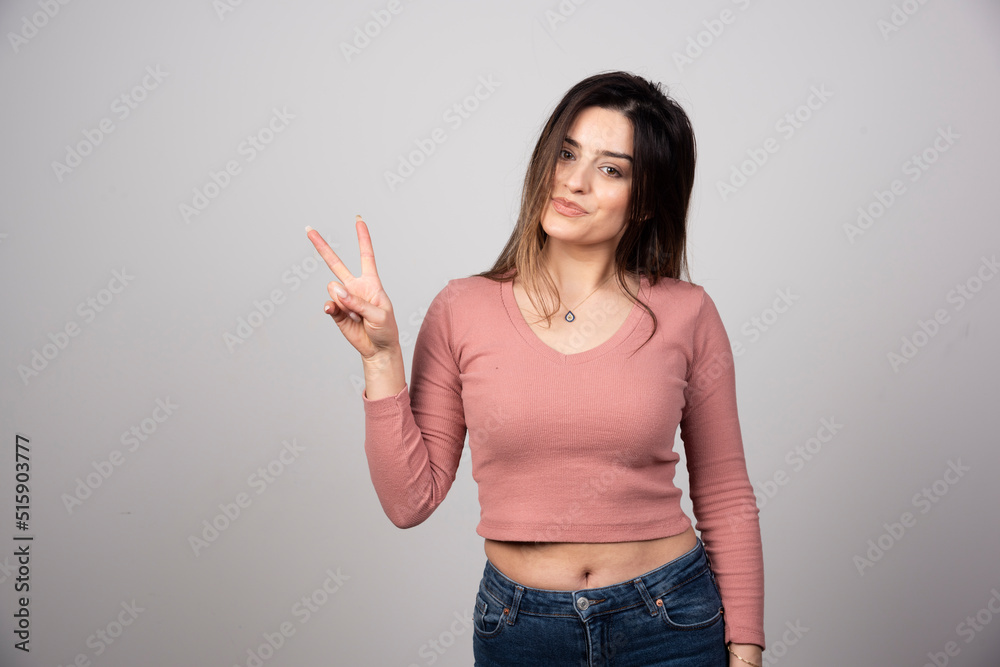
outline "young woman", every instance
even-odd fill
[[[763,647],[763,561],[757,507],[747,473],[737,412],[733,356],[719,313],[704,289],[680,277],[686,272],[686,220],[695,167],[695,141],[687,114],[655,84],[625,71],[590,76],[569,90],[546,122],[528,167],[518,222],[504,250],[490,271],[449,281],[429,306],[415,344],[410,385],[406,384],[393,308],[379,281],[370,236],[360,215],[356,223],[363,273],[355,278],[318,234],[307,227],[307,234],[340,282],[331,282],[326,310],[362,357],[365,373],[366,451],[373,483],[386,514],[400,528],[421,524],[443,500],[455,477],[467,433],[479,495],[486,564],[473,609],[475,665],[599,665],[700,667],[760,665]],[[692,501],[700,537],[680,507],[681,491],[674,486],[674,436],[679,425],[685,448]]]

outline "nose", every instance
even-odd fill
[[[566,188],[569,192],[576,193],[581,193],[586,192],[590,184],[589,180],[588,169],[579,161],[564,162],[558,167],[557,176],[557,182]]]

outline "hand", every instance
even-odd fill
[[[392,351],[399,348],[399,337],[391,303],[381,284],[377,271],[372,243],[367,227],[359,214],[356,219],[356,229],[359,243],[361,264],[361,277],[355,277],[315,229],[307,227],[307,236],[331,270],[342,282],[332,281],[327,286],[332,301],[327,301],[324,309],[333,319],[349,342],[357,349],[364,359],[371,359],[380,353]],[[346,296],[339,295],[336,290],[345,290]]]
[[[762,665],[762,648],[755,644],[740,644],[732,643],[730,646],[732,652],[729,652],[729,667],[748,667],[748,664],[732,653],[734,652],[754,665]]]

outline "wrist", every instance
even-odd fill
[[[402,354],[400,346],[392,346],[394,347],[380,349],[368,357],[362,356],[362,363],[366,370],[382,371],[388,368],[398,361],[402,362]]]
[[[727,642],[727,650],[732,657],[730,662],[734,664],[738,664],[742,667],[749,664],[753,667],[762,667],[762,655],[763,649],[759,646],[755,644],[738,644],[731,642]]]
[[[370,401],[397,395],[405,386],[405,374],[401,350],[397,349],[393,352],[381,352],[363,359],[365,386],[365,394]]]

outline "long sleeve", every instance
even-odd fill
[[[687,459],[690,489],[697,528],[700,532],[713,570],[716,574],[725,612],[726,641],[756,644],[765,648],[763,626],[764,604],[763,558],[759,522],[759,512],[747,471],[737,410],[734,362],[729,340],[720,316],[712,299],[703,291],[702,304],[694,326],[693,350],[685,392],[685,406],[680,426]]]
[[[365,416],[365,448],[372,482],[384,511],[391,521],[400,528],[414,527],[426,520],[445,498],[455,478],[466,436],[466,428],[461,393],[461,380],[451,341],[452,321],[449,284],[436,295],[427,310],[415,343],[409,384],[394,396],[371,400],[363,393]]]

